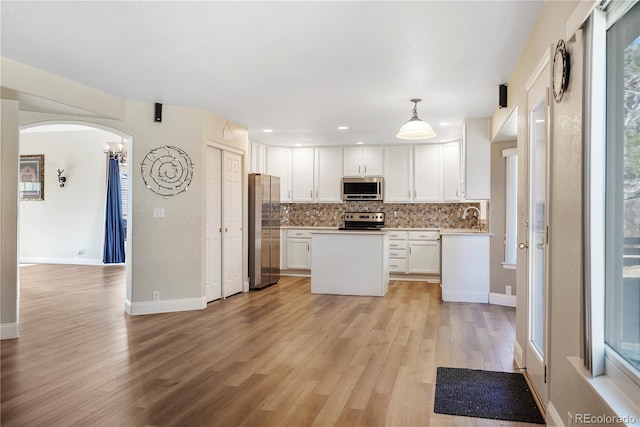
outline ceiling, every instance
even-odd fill
[[[125,99],[202,108],[248,128],[251,139],[274,145],[350,145],[360,140],[368,144],[386,144],[396,141],[395,135],[401,125],[411,117],[411,97],[424,99],[418,106],[419,117],[432,125],[438,135],[430,141],[436,142],[460,139],[464,118],[490,117],[497,106],[499,84],[506,83],[542,9],[544,1],[354,1],[214,2],[80,1],[11,2],[3,0],[1,12],[1,54],[6,57]],[[338,130],[337,126],[348,126],[349,130]]]

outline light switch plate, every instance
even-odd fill
[[[164,208],[154,208],[154,218],[164,218],[165,214],[164,213]]]

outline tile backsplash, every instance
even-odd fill
[[[467,219],[462,219],[464,209],[469,206],[480,208],[480,203],[398,203],[366,202],[347,201],[343,203],[281,203],[281,226],[321,227],[338,227],[344,225],[344,212],[380,211],[385,213],[385,223],[387,227],[394,228],[455,228],[488,230],[487,220],[480,221],[475,210],[470,210]],[[487,202],[487,219],[489,215]]]

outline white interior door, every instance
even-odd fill
[[[224,236],[222,265],[223,277],[223,296],[225,297],[242,292],[242,199],[242,156],[231,152],[223,151],[223,202],[222,214]]]
[[[528,375],[542,403],[546,406],[547,398],[546,371],[548,348],[547,320],[548,314],[548,214],[549,210],[548,199],[549,131],[549,66],[547,65],[528,92],[528,162],[529,170],[528,203],[528,241],[522,247],[528,251],[527,334],[527,340],[525,352],[525,364]]]
[[[206,265],[206,271],[205,286],[207,302],[221,298],[221,282],[222,248],[221,229],[222,225],[221,218],[222,214],[221,205],[222,199],[221,194],[222,158],[221,160],[222,150],[212,147],[207,147],[206,162]]]

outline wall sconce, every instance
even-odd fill
[[[66,177],[62,175],[64,173],[64,169],[57,168],[59,186],[62,188],[64,187],[67,179]]]

